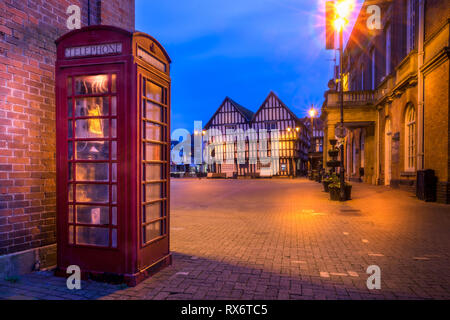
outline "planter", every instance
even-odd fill
[[[337,140],[335,139],[330,139],[329,141],[331,146],[333,146],[333,147],[337,144]]]
[[[340,190],[336,188],[331,188],[329,189],[330,195],[330,200],[335,201],[339,201],[340,199]]]
[[[339,153],[339,150],[329,150],[328,152],[329,156],[333,158],[338,157]]]
[[[329,160],[331,161],[327,161],[327,166],[333,168],[341,167],[340,166],[340,161],[336,160]]]
[[[350,185],[346,185],[345,188],[345,198],[343,199],[340,198],[340,189],[338,188],[329,188],[330,194],[330,200],[335,201],[344,201],[351,200],[351,194],[352,186]]]

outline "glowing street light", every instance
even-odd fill
[[[340,19],[345,22],[348,23],[348,19],[351,14],[352,11],[354,6],[354,1],[350,0],[338,0],[335,5],[335,9],[336,19]]]
[[[313,118],[317,115],[317,110],[314,109],[314,107],[310,107],[312,108],[308,111],[310,117]]]
[[[354,0],[338,0],[334,6],[334,11],[335,15],[334,26],[339,35],[340,72],[339,90],[340,104],[340,125],[343,129],[344,125],[344,110],[343,99],[344,101],[343,92],[343,52],[343,31],[346,25],[348,24],[350,16],[354,7]],[[345,192],[344,161],[344,146],[345,145],[341,144],[340,149],[340,198],[342,202],[345,198]]]

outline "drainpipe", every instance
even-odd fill
[[[418,133],[417,148],[417,170],[424,170],[424,78],[423,73],[421,69],[424,63],[424,38],[425,16],[424,18],[425,10],[425,0],[419,0],[419,17],[418,52],[418,106],[417,115],[418,113],[417,122]]]

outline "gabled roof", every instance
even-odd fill
[[[251,121],[253,117],[254,113],[250,110],[244,107],[236,102],[230,98],[227,97],[229,101],[244,117],[246,121]]]
[[[273,97],[279,102],[282,107],[286,109],[291,116],[292,116],[295,121],[300,122],[300,120],[287,106],[272,90],[254,115],[252,120],[255,120],[256,117],[259,112],[263,109],[265,105],[271,97]]]
[[[210,126],[212,121],[216,115],[222,107],[227,101],[242,115],[247,122],[251,121],[253,117],[253,112],[239,104],[230,98],[226,97],[219,107],[204,127],[205,127],[206,130]]]

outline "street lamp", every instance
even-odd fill
[[[310,163],[311,177],[312,179],[313,171],[313,157],[312,152],[313,154],[314,136],[314,118],[317,114],[317,110],[313,107],[315,106],[311,106],[311,108],[308,112],[310,117],[311,123],[311,127],[310,146]]]
[[[339,50],[340,60],[339,64],[340,78],[339,84],[340,110],[340,129],[341,133],[344,133],[344,115],[343,92],[343,31],[345,27],[348,23],[348,19],[350,15],[353,8],[353,1],[349,0],[338,0],[335,4],[335,15],[334,26],[336,30],[339,34]],[[340,146],[340,198],[342,202],[345,198],[345,192],[344,161],[344,147],[343,142]]]

